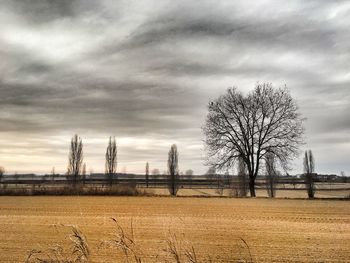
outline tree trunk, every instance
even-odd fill
[[[250,179],[249,183],[250,195],[252,197],[256,197],[255,190],[255,181],[252,177],[248,178]]]
[[[172,196],[175,196],[175,175],[172,174],[171,176],[171,180],[172,182],[171,181],[172,185]]]

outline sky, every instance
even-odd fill
[[[13,0],[2,0],[0,7],[0,163],[9,173],[22,172],[49,173],[54,165],[57,172],[66,172],[70,138],[77,133],[83,139],[84,157],[88,172],[104,172],[104,156],[109,136],[115,136],[118,144],[118,172],[143,173],[148,160],[151,169],[166,170],[167,154],[172,144],[177,144],[179,153],[179,167],[182,172],[192,168],[195,174],[202,174],[209,168],[205,166],[204,136],[201,128],[204,124],[208,103],[233,86],[244,92],[249,92],[258,83],[270,82],[276,87],[287,85],[305,119],[305,144],[299,150],[312,149],[315,157],[316,172],[338,174],[342,171],[350,174],[350,1],[135,1]],[[303,168],[301,156],[291,164],[291,174],[301,173]]]

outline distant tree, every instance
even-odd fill
[[[157,179],[160,175],[160,173],[159,169],[155,168],[152,170],[152,175],[153,179]]]
[[[305,151],[304,161],[303,162],[304,166],[305,178],[305,182],[307,190],[308,196],[310,198],[314,198],[315,193],[314,176],[314,169],[315,167],[314,162],[314,158],[311,150],[307,151]]]
[[[205,174],[205,175],[208,180],[212,180],[216,178],[216,168],[212,166],[211,168],[210,166],[208,170]]]
[[[19,179],[19,175],[16,170],[14,174],[14,179],[17,181]]]
[[[341,180],[343,183],[347,183],[349,179],[347,178],[345,173],[346,172],[342,171],[340,173]]]
[[[4,173],[5,173],[5,169],[1,166],[0,167],[0,181],[1,183]]]
[[[127,166],[123,166],[122,171],[123,174],[126,174],[127,172]]]
[[[224,177],[226,185],[230,185],[230,180],[231,182],[230,178],[231,180],[229,172],[227,170],[224,174]]]
[[[238,158],[242,158],[246,165],[249,177],[249,187],[251,196],[255,198],[255,181],[261,168],[261,163],[267,153],[272,152],[283,168],[287,169],[289,161],[299,154],[298,147],[302,142],[303,126],[303,120],[300,116],[297,105],[286,88],[274,89],[271,84],[258,84],[253,91],[245,95],[234,88],[228,89],[227,93],[223,95],[208,105],[208,113],[203,130],[206,137],[206,143],[208,155],[207,163],[214,166],[219,169],[227,168],[230,169],[235,163]]]
[[[216,181],[218,190],[220,187],[220,189],[223,188],[223,184],[222,175],[220,173],[216,173]]]
[[[85,184],[86,176],[86,163],[84,162],[82,170],[82,179],[84,184]]]
[[[188,176],[192,176],[194,172],[193,171],[192,169],[189,169],[185,171],[185,175]]]
[[[224,174],[216,173],[215,177],[216,179],[216,188],[217,186],[216,193],[219,194],[221,196],[222,196],[224,192],[225,184],[228,185],[230,185],[230,176],[228,172],[226,171]]]
[[[145,175],[147,189],[149,186],[149,164],[147,161],[145,169]]]
[[[55,167],[52,167],[51,174],[51,180],[54,181],[55,179],[56,174],[55,169]]]
[[[216,188],[217,186],[216,193],[218,193],[221,197],[223,194],[224,186],[224,182],[222,174],[218,173],[216,173],[216,185],[217,183]]]
[[[243,197],[247,196],[248,182],[248,178],[246,165],[242,158],[238,158],[238,196]]]
[[[192,169],[188,169],[187,171],[186,169],[185,175],[188,180],[192,180],[193,174],[194,173]]]
[[[172,196],[176,196],[178,189],[179,167],[178,169],[178,155],[177,146],[174,144],[173,144],[168,154],[168,171],[169,175],[168,182],[169,191]]]
[[[276,175],[275,160],[274,156],[272,153],[268,153],[270,154],[267,154],[265,159],[266,179],[266,186],[268,194],[269,197],[274,198],[275,196],[275,185],[276,179],[277,173]]]
[[[345,173],[346,172],[342,171],[340,172],[340,176],[343,182],[347,182],[347,178]]]
[[[105,173],[108,179],[109,179],[110,185],[112,185],[114,175],[115,175],[117,168],[117,147],[115,138],[109,137],[109,140],[108,145],[106,150],[105,159]]]
[[[71,140],[69,156],[68,161],[67,175],[71,177],[73,180],[73,184],[74,188],[76,186],[79,179],[82,171],[83,155],[83,145],[82,140],[76,133],[72,138]]]

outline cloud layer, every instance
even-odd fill
[[[254,4],[243,1],[222,1],[218,4],[211,1],[192,2],[186,1],[59,1],[1,1],[0,9],[0,163],[10,171],[24,171],[47,172],[54,166],[61,172],[65,170],[69,139],[76,132],[84,139],[86,165],[95,171],[102,171],[105,148],[109,135],[115,135],[119,143],[119,170],[143,173],[145,161],[149,161],[152,167],[165,171],[167,152],[173,142],[178,144],[181,170],[192,169],[199,174],[208,169],[203,166],[203,136],[201,131],[208,101],[220,95],[230,86],[236,86],[245,91],[252,89],[257,82],[271,81],[275,86],[287,85],[298,102],[302,113],[306,117],[307,147],[313,149],[319,171],[338,173],[343,170],[350,174],[350,113],[350,51],[350,4],[345,1],[293,1],[286,4],[279,1],[260,1]],[[293,173],[302,172],[301,160],[296,160]]]

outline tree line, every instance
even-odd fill
[[[75,189],[82,178],[84,180],[86,166],[83,162],[83,143],[81,138],[76,134],[71,139],[69,154],[68,159],[67,175],[72,179],[72,184]],[[105,174],[108,180],[111,186],[116,177],[117,173],[117,145],[115,137],[110,137],[108,143],[106,150],[105,157]],[[168,185],[169,191],[171,195],[176,195],[178,190],[179,171],[178,166],[178,154],[177,147],[174,143],[170,149],[168,155],[168,178],[169,176]],[[148,188],[149,182],[149,164],[147,161],[145,171],[146,184]]]
[[[258,175],[262,170],[262,164],[265,163],[266,181],[266,188],[270,197],[275,197],[275,188],[278,172],[276,168],[277,164],[286,171],[289,169],[289,162],[298,155],[300,145],[304,143],[303,139],[304,129],[303,124],[304,120],[298,110],[297,104],[286,87],[276,89],[269,83],[255,85],[255,89],[246,95],[234,88],[229,88],[226,93],[215,100],[209,103],[207,116],[203,131],[206,137],[207,155],[207,164],[216,169],[232,169],[238,161],[238,172],[240,196],[247,196],[247,185],[251,196],[255,198],[255,181]],[[83,161],[82,144],[81,138],[75,135],[71,141],[68,170],[67,174],[72,175],[74,186],[79,175]],[[168,154],[168,187],[171,195],[176,195],[178,188],[179,171],[178,166],[178,153],[176,145],[172,145]],[[117,163],[117,148],[115,138],[110,137],[105,156],[105,172],[111,184],[116,173]],[[304,163],[305,181],[310,199],[314,197],[315,187],[313,178],[314,168],[314,159],[311,150],[305,152]],[[149,165],[147,161],[145,171],[146,186],[149,182]]]
[[[286,172],[290,169],[289,164],[299,153],[299,147],[304,144],[304,119],[300,113],[296,102],[292,97],[287,87],[275,88],[269,83],[258,84],[251,92],[244,94],[236,88],[229,88],[226,93],[209,103],[207,116],[202,129],[204,133],[207,157],[206,164],[214,169],[228,170],[238,166],[238,173],[240,196],[246,196],[249,190],[251,198],[256,196],[255,182],[257,177],[264,169],[266,174],[266,188],[270,197],[275,197],[275,187],[278,174],[277,165]],[[71,179],[74,188],[85,177],[86,171],[86,165],[83,161],[83,141],[76,133],[71,140],[68,161],[67,174]],[[105,174],[111,186],[114,181],[118,181],[117,174],[117,155],[118,151],[115,137],[109,137],[105,155]],[[173,143],[168,153],[167,173],[169,191],[171,195],[177,195],[179,175],[177,146]],[[305,152],[304,161],[304,170],[305,184],[310,198],[314,198],[315,190],[314,176],[315,169],[314,158],[311,150]],[[145,169],[145,177],[147,188],[149,185],[149,165],[147,161]],[[193,170],[188,170],[189,176],[193,174]],[[0,168],[0,179],[4,169]],[[153,174],[158,173],[154,169]]]

